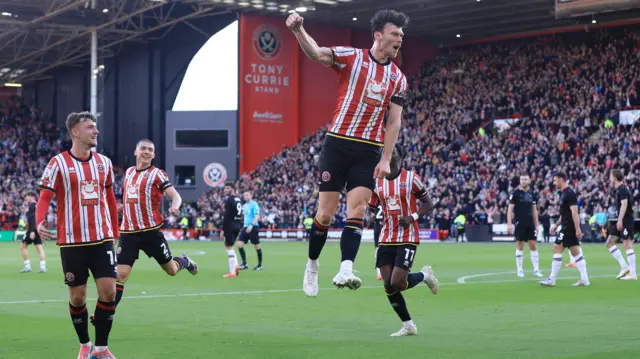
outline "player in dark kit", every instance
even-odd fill
[[[610,181],[615,190],[615,200],[618,217],[617,221],[611,221],[609,224],[609,234],[606,243],[607,248],[611,254],[618,262],[621,268],[617,278],[623,280],[637,280],[635,253],[632,247],[634,228],[634,222],[632,205],[633,201],[633,197],[630,190],[624,183],[624,176],[621,170],[612,170],[610,177]],[[623,240],[624,248],[626,252],[628,264],[625,261],[617,247],[616,244],[619,239]]]
[[[319,188],[318,208],[312,228],[309,243],[308,259],[303,282],[303,291],[307,296],[314,297],[318,295],[318,259],[326,242],[328,229],[339,202],[341,191],[346,190],[347,220],[341,236],[340,244],[342,260],[339,272],[333,279],[333,285],[339,288],[358,289],[363,282],[353,274],[353,263],[357,255],[361,240],[367,203],[372,196],[373,178],[385,178],[390,172],[389,165],[401,126],[401,118],[405,95],[408,87],[406,77],[392,60],[398,56],[404,34],[403,29],[409,22],[407,15],[391,10],[380,10],[373,15],[370,22],[374,42],[370,49],[341,46],[331,47],[320,47],[304,29],[302,17],[296,13],[290,14],[285,23],[293,33],[305,54],[311,59],[333,69],[338,77],[338,96],[333,118],[323,144],[318,166]]]
[[[27,226],[25,236],[20,245],[20,249],[24,262],[24,268],[19,272],[22,273],[32,272],[31,264],[29,258],[29,254],[27,249],[30,244],[34,245],[40,257],[40,266],[39,273],[47,273],[46,266],[45,253],[42,246],[43,242],[37,230],[36,217],[36,193],[31,191],[26,193],[25,200],[27,207]]]
[[[513,223],[515,218],[516,263],[517,265],[517,277],[524,277],[523,262],[523,256],[524,242],[527,241],[529,245],[531,260],[533,267],[535,277],[544,277],[539,269],[539,254],[537,250],[537,230],[539,226],[536,195],[530,189],[530,177],[526,174],[520,175],[520,188],[516,189],[511,195],[507,218],[508,222],[508,234],[514,234]]]
[[[580,226],[580,221],[578,209],[578,201],[576,193],[569,187],[567,173],[560,171],[554,175],[554,183],[557,189],[561,191],[560,200],[560,219],[551,227],[551,232],[555,233],[559,225],[563,225],[556,239],[553,249],[553,259],[550,277],[544,281],[538,282],[543,286],[555,287],[557,275],[561,267],[564,248],[568,248],[572,256],[576,258],[576,265],[580,273],[581,279],[572,286],[589,286],[590,282],[588,276],[586,263],[580,245],[579,241],[583,236]]]
[[[234,248],[232,248],[242,229],[242,211],[243,205],[241,199],[235,195],[235,188],[233,183],[227,183],[224,188],[224,194],[228,197],[225,201],[224,210],[223,224],[221,236],[224,238],[224,245],[228,255],[229,267],[229,272],[222,277],[226,278],[239,276],[240,270]]]
[[[375,215],[374,218],[374,245],[375,249],[374,261],[376,261],[376,269],[377,275],[376,280],[382,280],[380,269],[377,264],[377,249],[379,242],[380,234],[381,234],[383,214],[383,210],[381,205],[374,210]]]

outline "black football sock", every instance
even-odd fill
[[[387,292],[388,299],[391,305],[399,317],[403,322],[411,321],[411,318],[406,306],[406,303],[400,291],[394,290],[392,293]]]
[[[262,266],[262,260],[263,256],[262,253],[262,249],[256,249],[258,260],[258,266]]]
[[[173,259],[176,263],[178,267],[178,272],[179,272],[189,266],[189,262],[187,259],[187,258],[181,256],[179,257],[173,257]]]
[[[244,247],[238,249],[242,260],[242,265],[246,265],[247,264],[246,259],[246,253]]]
[[[420,282],[424,281],[424,273],[420,272],[415,272],[417,273],[409,273],[408,275],[406,287],[402,290],[407,290],[412,288],[419,284]]]
[[[94,324],[95,322],[95,345],[100,347],[104,346],[108,346],[108,340],[109,336],[112,326],[116,307],[115,302],[104,302],[99,299],[96,306]]]
[[[116,299],[115,304],[117,307],[122,298],[124,290],[124,284],[117,282],[116,285]]]
[[[76,307],[69,303],[69,309],[72,321],[79,340],[81,344],[85,344],[91,341],[90,340],[88,329],[88,315],[86,307],[86,303],[79,307]]]
[[[355,218],[351,218],[346,221],[345,227],[342,232],[340,243],[340,245],[342,256],[342,261],[349,260],[353,262],[357,255],[359,248],[361,240],[364,222],[362,219]]]
[[[320,224],[317,219],[314,219],[309,240],[309,244],[308,255],[309,259],[314,260],[318,259],[325,244],[327,239],[328,229],[329,225],[324,225]]]

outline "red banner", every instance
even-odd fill
[[[240,117],[240,151],[241,155],[240,174],[254,170],[260,162],[273,154],[281,152],[284,147],[294,145],[298,139],[298,45],[294,36],[285,26],[285,19],[281,17],[274,18],[258,17],[243,15],[240,20],[240,101],[239,105]]]

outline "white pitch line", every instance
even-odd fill
[[[457,283],[460,284],[465,284],[467,279],[482,277],[500,275],[512,274],[516,274],[516,272],[494,272],[490,273],[483,273],[472,275],[460,277],[457,279]]]
[[[302,292],[301,288],[295,289],[271,290],[240,291],[220,292],[188,293],[160,294],[154,295],[148,295],[126,296],[126,300],[135,299],[173,298],[178,297],[197,297],[214,296],[237,295],[263,294],[280,293]],[[472,284],[493,284],[517,282],[530,281],[539,281],[541,278],[530,278],[526,279],[498,280],[488,281],[466,282],[449,282],[439,283],[440,286],[456,285],[463,284],[467,285]],[[68,299],[50,299],[46,300],[5,301],[0,304],[0,305],[21,304],[54,303],[59,303],[68,302]],[[382,289],[382,286],[363,286],[359,289]],[[610,275],[597,275],[595,276],[590,276],[590,278],[614,278]],[[560,277],[556,280],[561,280],[576,279],[575,277]],[[337,288],[322,288],[322,291],[334,290]],[[500,273],[488,273],[484,275],[496,275]],[[96,298],[87,298],[88,301],[96,300]],[[504,272],[508,274],[513,272]],[[478,277],[481,275],[474,275]]]

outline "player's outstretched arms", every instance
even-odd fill
[[[321,63],[326,66],[330,66],[333,65],[333,54],[330,48],[323,47],[319,47],[313,38],[308,34],[307,34],[302,25],[304,20],[299,14],[294,12],[295,13],[290,14],[286,21],[286,25],[295,35],[302,49],[310,59]]]

